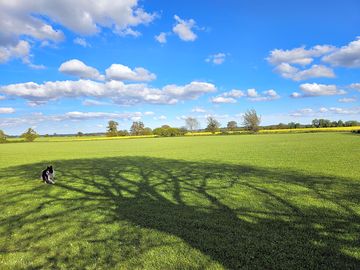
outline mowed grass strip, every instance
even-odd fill
[[[253,269],[360,269],[360,209],[359,205],[360,195],[360,136],[353,134],[326,133],[322,134],[293,134],[166,138],[125,140],[31,143],[0,145],[0,264],[2,269]],[[43,185],[39,178],[40,171],[49,163],[54,164],[57,174],[57,185]]]

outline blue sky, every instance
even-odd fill
[[[262,117],[262,125],[293,122],[309,123],[314,118],[360,120],[360,31],[360,1],[216,1],[138,1],[134,0],[110,1],[81,0],[77,1],[41,0],[31,3],[25,0],[0,1],[0,128],[8,134],[19,134],[29,127],[33,127],[41,134],[49,133],[104,132],[108,120],[118,120],[121,129],[128,129],[133,121],[141,120],[152,129],[166,123],[175,126],[184,126],[184,118],[190,116],[198,118],[202,127],[206,127],[206,117],[211,115],[217,118],[224,127],[230,119],[242,123],[241,115],[248,109],[255,108]]]

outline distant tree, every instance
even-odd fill
[[[208,122],[206,130],[212,132],[214,134],[215,132],[219,130],[220,126],[220,124],[215,118],[210,116],[210,117],[207,118],[207,124]]]
[[[22,136],[20,137],[25,139],[25,141],[31,142],[35,140],[38,136],[38,135],[34,129],[30,128],[27,131],[21,135]]]
[[[344,126],[344,122],[341,120],[340,119],[337,123],[338,128],[339,127],[343,127]]]
[[[108,122],[107,133],[106,131],[106,136],[110,137],[114,137],[118,135],[118,129],[117,131],[118,123],[115,121],[111,120]]]
[[[183,127],[179,128],[179,131],[181,136],[185,135],[188,131],[186,128],[187,127]]]
[[[1,129],[0,131],[0,143],[2,143],[6,142],[6,138],[7,139],[5,134]]]
[[[77,134],[78,137],[80,137],[84,135],[82,131],[81,133],[80,130]]]
[[[234,131],[237,127],[237,122],[235,121],[229,121],[227,124],[227,129],[230,131]]]
[[[142,135],[153,135],[153,132],[151,128],[147,127],[146,126],[143,130]]]
[[[243,123],[246,129],[252,131],[252,132],[256,132],[259,130],[259,126],[261,121],[260,115],[259,117],[254,109],[253,109],[246,111],[243,117]]]
[[[279,123],[276,127],[278,129],[285,129],[289,128],[289,126],[283,123]],[[295,126],[295,123],[294,124]]]
[[[360,123],[358,121],[350,120],[351,121],[346,121],[344,125],[347,126],[356,126],[360,125]]]
[[[295,128],[300,128],[301,126],[301,124],[299,123],[295,123],[295,124],[294,128],[297,129]]]
[[[197,119],[192,117],[187,117],[185,120],[186,126],[190,132],[192,132],[196,130],[200,127],[200,125]]]
[[[142,135],[144,130],[144,126],[143,122],[139,121],[135,122],[133,122],[131,127],[130,130],[130,134],[133,135],[137,136],[138,135]]]
[[[331,123],[331,127],[337,127],[337,121],[332,121]]]
[[[296,128],[296,123],[295,122],[291,122],[289,123],[288,124],[288,128],[292,129]]]
[[[170,127],[169,125],[164,125],[162,126],[154,129],[153,132],[156,135],[164,137],[172,137],[184,135],[186,132],[185,130],[185,133],[182,129]]]
[[[313,119],[312,122],[312,126],[318,128],[320,127],[320,123],[319,119]]]
[[[118,132],[118,136],[129,136],[130,135],[128,131],[126,130],[121,130],[119,131]]]

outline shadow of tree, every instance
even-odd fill
[[[359,250],[360,218],[355,209],[359,202],[360,184],[352,180],[319,175],[309,175],[298,172],[247,166],[141,157],[120,157],[114,158],[86,159],[55,161],[58,182],[54,185],[42,185],[37,174],[44,165],[39,163],[0,169],[0,181],[10,181],[11,185],[8,191],[0,193],[0,205],[5,217],[0,222],[0,232],[8,239],[0,244],[0,257],[21,256],[33,269],[50,268],[118,268],[124,264],[128,268],[166,268],[179,269],[217,267],[232,269],[250,268],[267,269],[360,269]],[[177,260],[166,262],[168,254],[176,253]],[[158,255],[150,257],[151,251]],[[150,265],[145,261],[149,258]]]

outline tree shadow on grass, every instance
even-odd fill
[[[43,185],[38,178],[38,173],[44,165],[39,163],[0,169],[0,186],[7,180],[9,191],[0,193],[0,205],[6,216],[0,222],[0,230],[7,240],[0,244],[0,254],[5,262],[11,258],[11,254],[22,257],[33,268],[131,268],[157,268],[188,269],[221,266],[230,269],[254,268],[263,269],[360,269],[359,250],[360,217],[355,210],[359,203],[360,183],[352,180],[318,175],[309,175],[292,171],[206,162],[196,162],[144,157],[120,157],[114,158],[86,159],[55,161],[58,182],[54,185]]]

